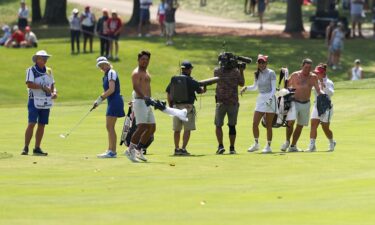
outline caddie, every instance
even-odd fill
[[[53,99],[57,99],[57,95],[55,87],[55,82],[52,74],[52,70],[46,66],[47,61],[51,55],[50,55],[44,50],[36,51],[36,54],[32,56],[32,60],[36,65],[29,67],[26,71],[26,84],[28,88],[28,125],[25,132],[25,145],[21,155],[28,155],[30,142],[32,138],[35,125],[38,123],[37,130],[35,136],[35,147],[33,150],[33,155],[38,156],[47,156],[48,152],[43,152],[40,147],[44,132],[45,125],[48,125],[50,109],[53,104]]]
[[[186,109],[188,113],[187,115],[188,121],[183,121],[177,117],[173,117],[174,142],[175,146],[174,155],[179,156],[185,156],[190,154],[186,149],[190,136],[191,131],[196,129],[195,122],[196,113],[195,109],[194,104],[196,97],[195,93],[203,93],[206,91],[206,87],[201,87],[198,82],[191,77],[191,73],[193,69],[193,65],[188,61],[183,61],[181,65],[181,75],[173,76],[169,84],[166,89],[168,102],[169,106],[174,108],[181,109]],[[182,148],[179,147],[180,140],[180,136],[182,128],[184,128]]]

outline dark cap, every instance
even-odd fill
[[[193,64],[192,66],[191,62],[187,61],[183,61],[181,64],[181,68],[184,69],[189,69],[193,68]]]

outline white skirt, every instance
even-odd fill
[[[257,98],[256,103],[255,111],[267,113],[274,113],[278,114],[279,110],[278,109],[276,98],[277,97],[273,95],[271,104],[267,104],[269,97],[269,93],[264,93],[266,94],[260,93]]]

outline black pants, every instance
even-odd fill
[[[80,30],[71,30],[71,51],[73,54],[75,49],[74,46],[75,41],[77,45],[77,50],[79,53],[80,49]]]
[[[94,26],[86,26],[82,25],[83,38],[83,42],[84,46],[83,49],[86,53],[86,44],[89,39],[90,48],[90,52],[92,52],[93,39],[94,31]]]
[[[109,41],[110,37],[107,35],[100,35],[100,55],[103,56],[108,57],[109,55],[110,43],[110,39]]]
[[[23,18],[19,18],[18,23],[18,25],[19,29],[23,31],[28,24],[28,23],[27,19]]]

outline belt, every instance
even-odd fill
[[[134,97],[134,99],[145,99],[142,97]]]
[[[310,100],[302,101],[301,101],[294,99],[294,101],[301,104],[305,104],[310,102]]]

